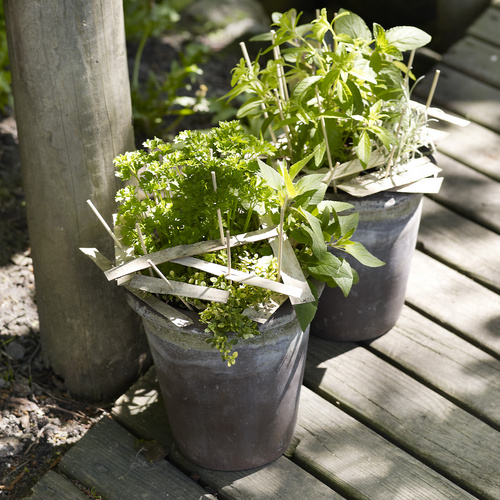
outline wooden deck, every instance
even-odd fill
[[[302,500],[339,499],[500,499],[500,0],[496,1],[470,28],[467,35],[445,54],[438,65],[442,76],[433,102],[474,122],[468,128],[449,128],[450,135],[439,145],[438,163],[444,170],[445,181],[439,195],[425,199],[420,234],[407,293],[407,304],[395,328],[369,345],[340,344],[311,339],[295,440],[286,455],[264,468],[226,474],[204,469],[185,460],[173,446],[153,370],[117,401],[110,418],[103,419],[63,457],[56,471],[49,472],[35,487],[32,499],[68,499],[87,498],[68,479],[73,479],[107,500],[166,499]],[[156,441],[148,458],[137,450],[137,438]]]

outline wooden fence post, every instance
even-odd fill
[[[90,198],[109,223],[116,208],[114,201],[116,186],[112,158],[134,147],[134,143],[122,4],[122,0],[4,0],[13,89],[29,229],[35,273],[37,302],[40,319],[42,350],[56,373],[62,377],[68,390],[73,396],[90,400],[109,400],[117,396],[135,380],[149,358],[149,352],[138,321],[127,305],[121,290],[107,280],[91,261],[79,251],[79,247],[97,247],[111,258],[113,254],[112,241],[85,202]]]

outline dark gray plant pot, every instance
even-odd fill
[[[261,334],[249,340],[239,340],[237,347],[238,355],[235,366],[229,367],[221,359],[219,352],[205,342],[209,335],[204,332],[204,326],[198,322],[193,326],[179,328],[154,312],[139,299],[127,293],[129,305],[142,316],[157,372],[169,422],[175,442],[183,454],[198,465],[217,470],[241,470],[265,465],[281,456],[290,445],[295,427],[309,333],[302,331],[292,307],[287,301],[265,325],[260,327]]]
[[[359,275],[359,283],[353,286],[349,296],[345,298],[339,288],[326,287],[320,299],[317,313],[311,325],[311,334],[326,339],[338,341],[364,341],[376,338],[384,334],[394,326],[402,310],[411,263],[416,243],[421,214],[422,194],[409,194],[385,192],[362,198],[356,198],[343,193],[334,196],[335,199],[353,204],[360,217],[358,227],[352,240],[361,242],[369,251],[384,262],[385,266],[374,268],[363,266],[345,253],[337,254],[346,258]]]

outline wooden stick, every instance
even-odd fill
[[[159,269],[151,260],[152,259],[148,259],[147,261],[149,265],[153,268],[160,278],[171,288],[171,285],[169,281]]]
[[[159,269],[150,259],[147,260],[148,263],[155,271],[163,281],[167,284],[171,290],[172,286],[169,281]],[[178,297],[181,301],[188,309],[192,311],[194,310],[190,305],[190,304],[185,301],[182,297]]]
[[[226,249],[227,255],[227,274],[230,275],[231,273],[231,255],[230,236],[230,232],[228,229],[226,232],[226,239],[227,245]]]
[[[143,254],[146,255],[147,253],[147,249],[145,245],[144,239],[142,233],[142,232],[138,223],[136,223],[135,226],[138,233],[139,240],[143,251]],[[151,268],[149,268],[149,272],[151,276],[153,276],[153,272]]]
[[[409,91],[409,78],[411,70],[413,66],[413,63],[416,50],[414,49],[413,49],[410,54],[410,55],[407,68],[407,72],[405,78],[406,86]]]
[[[278,76],[278,80],[280,91],[281,98],[285,101],[289,100],[288,89],[286,83],[284,71],[283,67],[279,62],[277,66]],[[279,46],[274,46],[275,38],[275,30],[270,31],[272,37],[273,49],[273,54],[276,61],[278,61],[281,57]]]
[[[386,167],[385,176],[386,177],[388,176],[392,167],[395,152],[397,148],[397,144],[391,148],[391,150],[390,155],[388,159]],[[401,113],[396,134],[396,139],[398,139],[400,134],[402,124],[402,120],[404,115]]]
[[[130,261],[126,262],[106,271],[105,275],[108,280],[117,279],[140,270],[146,269],[150,266],[146,260],[150,259],[157,265],[165,262],[170,261],[183,257],[218,251],[226,248],[226,245],[221,245],[220,239],[215,240],[203,241],[187,245],[179,245],[161,250],[151,253],[146,256],[140,256]],[[251,232],[231,236],[231,247],[255,242],[275,237],[278,235],[276,227],[268,227]]]
[[[440,74],[440,70],[438,68],[435,73],[434,77],[429,94],[426,104],[426,110],[430,105],[432,101],[436,87]]]
[[[335,180],[333,178],[334,172],[334,168],[330,150],[329,145],[326,129],[325,121],[323,115],[320,118],[322,128],[322,132],[324,137],[326,148],[327,157],[332,179],[332,185],[335,193],[337,193],[337,189]],[[315,89],[318,107],[320,114],[322,113],[322,109],[318,87],[316,85]]]
[[[218,207],[217,209],[217,213],[218,223],[220,234],[221,240],[223,245],[226,245],[226,240],[224,234],[221,211]],[[217,194],[217,186],[216,175],[214,171],[211,172],[212,177],[212,181],[214,190]]]
[[[245,61],[249,69],[250,71],[253,67],[246,47],[246,46],[244,42],[240,42],[240,46],[242,50]],[[271,125],[270,124],[268,128],[273,142],[277,142],[277,140],[273,130],[272,129]],[[267,120],[268,114],[266,110],[265,104],[262,101],[261,106],[261,107],[264,111],[264,116]]]
[[[122,244],[118,239],[104,219],[93,204],[90,199],[89,200],[88,198],[87,203],[93,211],[110,236],[111,236],[116,245],[120,248],[124,248]]]
[[[284,202],[280,210],[280,219],[278,241],[278,260],[277,281],[280,282],[281,280],[281,272],[282,260],[283,246],[284,236],[283,232],[284,220],[284,214],[288,200],[288,195],[285,195]]]
[[[285,125],[284,130],[288,146],[290,157],[290,159],[293,163],[293,153],[290,136],[290,130],[288,126],[289,125]],[[284,115],[278,91],[274,88],[274,92],[279,111],[281,120],[285,121],[284,120]]]

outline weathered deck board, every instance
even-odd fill
[[[439,194],[435,195],[436,200],[457,212],[500,234],[500,183],[438,152],[436,158],[446,180],[443,184]]]
[[[66,476],[76,479],[90,489],[95,487],[95,491],[109,500],[126,500],[149,499],[154,500],[176,498],[199,500],[215,500],[215,497],[164,459],[154,462],[149,461],[135,449],[136,438],[111,419],[105,418],[93,426],[80,442],[69,451],[60,462],[59,469]]]
[[[500,133],[500,90],[492,86],[479,81],[461,72],[440,63],[435,67],[442,72],[434,96],[433,105],[439,106]],[[415,91],[417,95],[427,98],[433,78],[425,78],[422,83],[417,86]]]
[[[500,48],[496,46],[473,37],[469,36],[458,40],[443,57],[442,62],[470,76],[494,87],[500,88]]]
[[[370,350],[380,353],[387,359],[399,366],[426,385],[436,389],[461,407],[500,430],[500,361],[411,309],[405,306],[396,326],[388,333],[370,343]]]
[[[448,136],[437,144],[437,149],[442,153],[500,182],[500,135],[497,133],[480,125],[471,122],[468,126],[464,127],[450,126],[442,126],[441,128],[449,132]]]
[[[500,296],[463,275],[426,255],[416,250],[414,255],[408,285],[406,298],[407,302],[440,324],[455,331],[475,344],[481,346],[495,356],[500,357]]]
[[[421,222],[418,237],[418,247],[426,253],[435,257],[500,294],[500,237],[495,233],[461,216],[428,198],[424,198]]]
[[[500,491],[500,476],[498,472],[498,462],[491,458],[497,456],[500,448],[500,434],[487,424],[479,420],[430,389],[361,347],[342,345],[313,338],[310,343],[305,379],[308,386],[333,403],[338,402],[357,418],[456,483],[469,491],[488,499],[497,499]]]
[[[81,491],[68,480],[62,476],[53,471],[49,471],[34,485],[32,495],[28,498],[31,500],[87,500],[88,496]]]
[[[392,444],[310,390],[304,387],[302,392],[296,436],[298,444],[293,454],[293,459],[304,468],[312,470],[324,481],[345,494],[347,498],[366,498],[372,500],[410,500],[415,499],[424,500],[474,498],[414,458]]]
[[[116,419],[133,433],[147,439],[154,439],[166,445],[169,450],[169,459],[177,466],[200,478],[201,482],[221,492],[224,499],[239,499],[266,500],[270,498],[279,500],[311,498],[329,500],[342,499],[340,495],[283,456],[266,467],[237,472],[222,472],[209,470],[191,463],[178,452],[173,442],[158,385],[155,379],[155,372],[152,368],[149,373],[119,399],[112,412]]]
[[[499,28],[500,22],[500,11],[497,4],[496,8],[493,6],[489,8],[478,18],[474,22],[467,30],[467,34],[483,40],[495,45],[500,46],[500,32]]]
[[[398,499],[473,498],[462,490],[427,467],[318,396],[303,388],[296,435],[296,446],[292,446],[287,454],[304,469],[312,471],[334,489],[345,493],[348,498]],[[204,469],[189,462],[172,447],[169,457],[179,467],[197,475],[204,483],[222,492],[229,498],[246,498],[243,493],[248,494],[248,498],[323,498],[316,489],[313,497],[310,481],[306,481],[304,489],[299,486],[304,482],[303,471],[284,457],[267,467],[241,473],[223,473]],[[156,429],[163,423],[164,443],[171,443],[171,437],[165,425],[166,417],[160,397],[151,397],[152,381],[149,385],[150,397],[137,399],[134,395],[143,391],[139,387],[129,392],[125,402],[123,398],[113,412],[118,419],[120,414],[124,416],[123,422],[135,433],[143,435],[144,431]],[[283,475],[287,475],[291,483],[285,486],[281,483]],[[337,498],[332,491],[327,489],[325,498]],[[128,403],[135,409],[131,412],[125,409]],[[154,379],[154,369],[147,376]],[[301,481],[295,485],[295,476]],[[389,473],[397,469],[397,474]],[[355,477],[364,478],[355,481]]]

